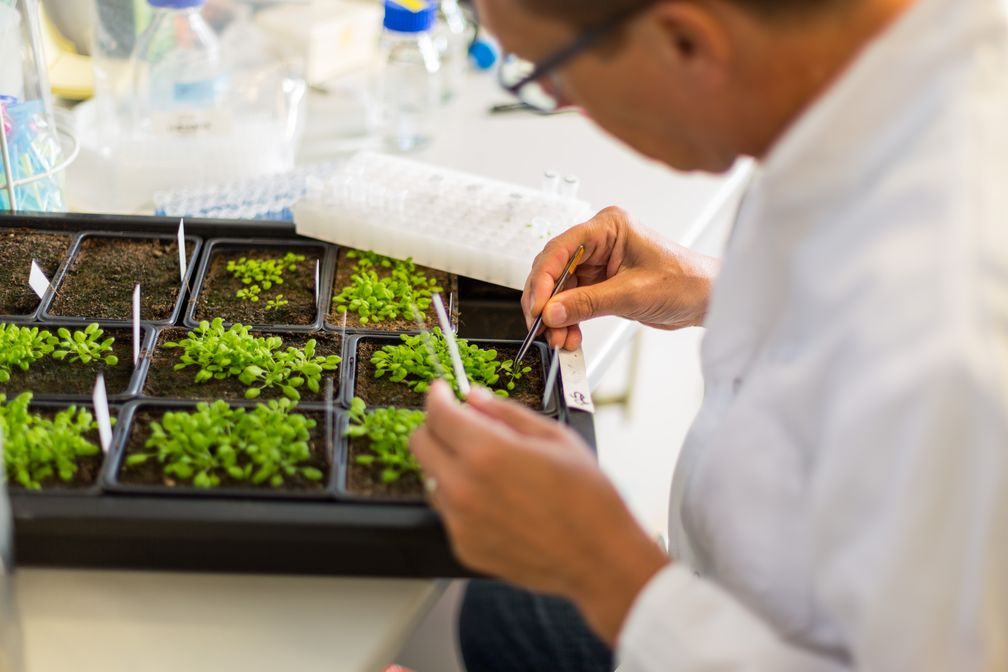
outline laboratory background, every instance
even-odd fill
[[[455,559],[406,443],[410,431],[423,422],[423,394],[437,377],[483,385],[573,429],[588,444],[643,526],[663,544],[669,487],[678,447],[702,399],[698,329],[661,333],[613,316],[586,323],[581,350],[551,349],[541,338],[522,348],[528,329],[518,302],[531,262],[549,239],[615,203],[669,239],[710,254],[719,253],[753,167],[745,160],[721,176],[678,173],[638,156],[571,109],[545,112],[510,96],[500,83],[508,64],[467,1],[444,0],[0,0],[0,401],[6,486],[0,501],[0,671],[189,670],[375,672],[396,664],[418,672],[459,670],[453,624],[468,571]]]

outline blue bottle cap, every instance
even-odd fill
[[[154,7],[161,8],[180,9],[184,9],[202,6],[206,3],[206,0],[147,0],[148,4]]]
[[[499,56],[498,50],[494,44],[488,40],[481,38],[473,43],[469,50],[469,56],[473,64],[480,70],[487,70],[493,67]]]
[[[425,0],[385,0],[385,9],[384,26],[387,30],[404,33],[419,33],[428,31],[433,27],[436,17],[437,6]]]

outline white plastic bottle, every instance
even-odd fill
[[[380,129],[386,149],[407,152],[426,145],[430,141],[434,118],[441,101],[441,60],[431,32],[435,23],[437,7],[426,0],[385,0],[384,30],[381,41],[381,57],[374,83]]]
[[[462,80],[469,64],[469,49],[475,30],[469,23],[461,9],[457,0],[440,0],[438,15],[434,36],[442,63],[442,96],[445,101],[451,99],[462,85]]]
[[[146,0],[155,10],[148,27],[138,40],[132,58],[134,89],[134,122],[137,130],[157,134],[190,135],[219,130],[229,122],[223,111],[227,80],[217,37],[201,15],[201,9],[207,0]]]

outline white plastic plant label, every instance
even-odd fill
[[[434,292],[432,296],[433,302],[452,362],[457,384],[463,398],[468,398],[470,391],[469,383],[450,322],[442,299],[440,294]]]
[[[320,260],[316,259],[315,276],[315,301],[316,305],[318,304],[320,292]]]
[[[184,285],[187,271],[187,260],[185,240],[184,218],[180,218],[180,222],[177,235],[179,254],[180,280]]]
[[[134,290],[132,300],[132,313],[133,317],[132,321],[133,341],[133,358],[134,368],[138,364],[140,352],[140,339],[141,285],[137,284]]]
[[[29,280],[28,284],[41,300],[50,288],[50,282],[35,260],[32,260],[30,270]]]
[[[552,396],[559,372],[561,347],[557,346],[553,350],[553,357],[546,380],[543,396],[543,410],[549,407],[549,401]]]
[[[112,433],[111,422],[105,383],[103,374],[99,373],[96,380],[93,395],[94,412],[98,427],[100,441],[103,452],[107,453],[111,447]]]
[[[560,350],[560,375],[563,385],[564,397],[569,408],[592,413],[596,411],[592,400],[583,350],[579,349],[575,351]]]

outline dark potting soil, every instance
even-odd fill
[[[108,396],[126,394],[134,372],[132,336],[131,329],[111,329],[105,328],[103,338],[114,337],[113,352],[119,362],[113,367],[102,362],[82,363],[71,363],[68,359],[60,361],[48,356],[33,363],[27,372],[16,368],[12,369],[10,380],[0,384],[0,391],[10,397],[29,390],[37,395],[79,395],[87,399],[91,398],[98,373],[103,373]],[[58,327],[39,325],[56,335]],[[70,328],[71,332],[84,329],[84,325]]]
[[[237,377],[220,380],[213,379],[205,383],[195,383],[195,377],[199,370],[195,365],[176,372],[173,368],[179,361],[184,349],[166,349],[161,347],[164,342],[178,342],[186,337],[190,330],[183,328],[174,328],[162,331],[158,337],[144,389],[144,393],[149,396],[188,399],[211,400],[217,399],[234,400],[244,399],[247,388]],[[284,351],[288,347],[303,347],[307,341],[313,338],[317,341],[316,355],[341,355],[341,339],[338,335],[319,332],[310,334],[277,334],[265,332],[256,332],[257,336],[282,336]],[[333,371],[324,371],[320,383],[320,392],[312,393],[304,386],[300,389],[301,401],[324,401],[326,392],[326,380],[333,379],[333,396],[338,398],[340,387],[340,368]],[[259,399],[281,398],[283,394],[279,387],[263,389]]]
[[[356,365],[356,377],[354,394],[364,400],[367,406],[392,406],[408,408],[423,408],[425,396],[414,391],[404,383],[395,383],[390,381],[387,376],[379,379],[374,378],[375,367],[371,362],[372,355],[387,343],[365,340],[359,341]],[[537,410],[542,409],[542,399],[545,382],[543,377],[541,352],[536,348],[532,348],[523,360],[523,366],[531,367],[531,371],[517,381],[515,390],[509,392],[509,398]],[[517,354],[518,347],[496,347],[501,362],[512,358]]]
[[[181,285],[177,242],[169,240],[91,237],[84,239],[67,275],[57,290],[57,295],[47,312],[54,316],[78,317],[97,320],[132,320],[132,295],[136,284],[141,283],[141,320],[165,320],[170,318],[178,299]],[[187,241],[187,256],[191,265],[195,245]]]
[[[352,284],[353,268],[356,260],[347,258],[346,255],[350,250],[343,248],[339,253],[337,266],[332,289],[332,299],[326,321],[331,327],[341,327],[344,314],[338,311],[335,297]],[[351,310],[346,312],[346,325],[348,329],[376,331],[401,332],[417,331],[417,324],[411,315],[392,320],[362,324],[359,315]],[[458,277],[452,274],[421,266],[416,267],[428,277],[436,279],[442,290],[443,301],[452,303],[450,318],[454,326],[459,322],[458,290]],[[433,303],[422,316],[429,329],[439,324]],[[374,269],[379,277],[388,277],[390,270],[379,267]]]
[[[195,316],[196,320],[210,320],[219,316],[227,323],[239,323],[249,325],[310,325],[315,322],[317,315],[315,276],[316,262],[321,260],[322,250],[317,248],[288,247],[278,246],[274,248],[254,249],[216,249],[210,263],[199,297]],[[237,261],[243,257],[260,261],[281,258],[288,252],[305,255],[305,260],[297,263],[296,270],[284,272],[284,283],[262,291],[259,301],[255,302],[239,299],[235,294],[245,286],[227,270],[228,261]],[[266,302],[281,293],[288,304],[272,310],[266,310]]]
[[[358,438],[350,440],[349,449],[346,490],[351,494],[366,497],[424,501],[424,489],[420,475],[414,473],[403,475],[399,480],[392,483],[384,483],[381,478],[382,466],[377,464],[361,465],[356,463],[356,456],[362,454],[372,454],[368,447],[370,441]]]
[[[96,483],[104,462],[104,454],[100,452],[96,455],[77,458],[77,472],[70,481],[64,481],[56,475],[41,481],[42,491],[78,490],[90,487]],[[8,480],[8,487],[14,491],[26,493],[40,492],[37,490],[28,490],[13,480]],[[46,408],[44,409],[29,409],[47,418],[53,418],[59,410]],[[95,444],[100,446],[99,431],[95,430],[85,434],[85,438]],[[114,424],[115,411],[113,410],[112,415]]]
[[[0,315],[30,315],[38,307],[40,299],[28,285],[28,281],[32,260],[37,261],[44,274],[51,280],[66,256],[70,245],[70,237],[66,235],[37,233],[29,229],[0,229]]]
[[[163,474],[161,465],[155,457],[137,466],[126,466],[126,459],[129,455],[147,451],[144,445],[150,434],[150,422],[161,420],[166,411],[139,410],[134,417],[129,437],[117,476],[120,483],[133,485],[193,488],[191,481],[179,481]],[[315,467],[323,472],[323,479],[317,482],[306,480],[299,475],[285,478],[285,483],[281,487],[275,488],[267,484],[258,486],[245,481],[238,481],[228,476],[226,472],[220,473],[221,483],[217,488],[205,489],[208,494],[223,490],[232,490],[274,492],[292,491],[301,492],[323,492],[326,488],[332,470],[325,439],[325,419],[321,413],[302,413],[316,421],[317,425],[312,431],[309,443],[311,458],[304,466]]]

